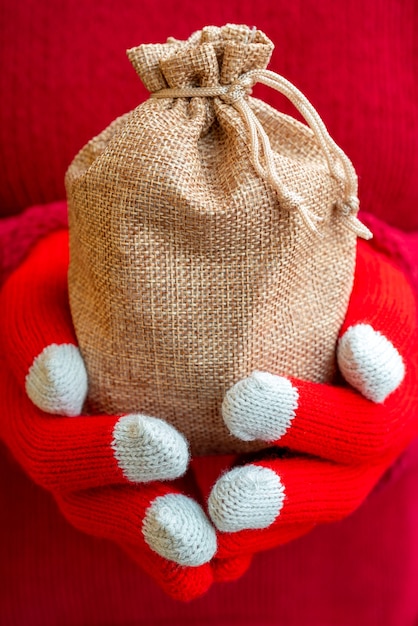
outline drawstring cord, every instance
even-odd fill
[[[356,216],[359,206],[357,194],[357,176],[349,159],[330,136],[320,116],[306,97],[291,83],[283,77],[269,70],[255,69],[242,75],[230,85],[211,87],[169,88],[160,90],[150,95],[154,98],[220,97],[224,102],[233,106],[240,114],[246,125],[249,135],[253,165],[259,176],[270,183],[287,209],[298,211],[305,223],[311,231],[318,232],[317,225],[323,219],[308,208],[300,195],[286,188],[280,180],[274,161],[274,154],[268,137],[261,123],[248,103],[247,97],[256,83],[261,83],[274,89],[288,98],[307,122],[323,151],[331,174],[343,187],[343,199],[336,203],[346,226],[360,237],[367,239],[372,238],[372,233]]]

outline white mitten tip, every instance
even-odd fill
[[[172,426],[163,420],[139,414],[131,414],[122,417],[116,422],[113,433],[112,447],[118,464],[127,479],[136,483],[148,482],[156,480],[170,480],[178,478],[186,472],[189,461],[189,449],[185,437]]]
[[[214,486],[208,501],[208,508],[210,516],[215,525],[220,531],[229,532],[235,532],[246,529],[261,529],[269,527],[277,518],[282,508],[285,497],[285,489],[279,477],[274,471],[267,468],[254,465],[248,465],[235,468],[223,475]]]
[[[338,364],[341,372],[347,382],[360,392],[363,396],[376,403],[382,403],[403,381],[405,374],[405,367],[402,357],[390,341],[382,334],[367,324],[358,324],[348,328],[338,342],[337,353]]]
[[[25,386],[27,395],[38,408],[49,413],[70,416],[80,415],[87,395],[88,387],[88,381],[87,372],[80,351],[74,344],[51,344],[44,349],[35,359],[26,377]]]
[[[192,499],[181,494],[168,494],[156,498],[147,509],[144,519],[142,529],[143,535],[146,542],[152,550],[161,556],[182,566],[198,566],[210,561],[215,554],[217,549],[216,533],[199,504]]]
[[[226,393],[222,406],[222,412],[223,418],[230,432],[238,438],[245,441],[259,440],[270,442],[279,440],[288,430],[296,413],[299,395],[297,390],[287,378],[265,372],[255,371],[248,377],[238,382]]]

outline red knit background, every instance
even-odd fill
[[[100,0],[75,1],[21,0],[17,2],[2,0],[0,7],[1,53],[0,91],[2,98],[0,114],[0,211],[4,214],[14,213],[30,205],[64,197],[63,176],[69,162],[86,141],[99,132],[115,117],[133,108],[147,96],[125,54],[125,50],[140,43],[163,42],[170,34],[181,39],[207,24],[222,25],[227,22],[254,24],[265,31],[276,46],[270,67],[290,80],[306,94],[322,116],[332,135],[354,162],[360,177],[360,197],[363,208],[405,229],[418,228],[418,212],[411,209],[418,204],[418,149],[417,45],[415,35],[418,24],[416,0],[320,0],[212,0],[208,2],[193,0]],[[258,88],[255,93],[286,112],[292,112],[291,105],[270,90]]]

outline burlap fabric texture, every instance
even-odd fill
[[[116,121],[86,145],[75,158],[66,175],[70,222],[70,253],[69,288],[71,309],[78,340],[89,374],[88,411],[111,413],[141,412],[166,419],[187,436],[194,455],[253,450],[263,445],[242,443],[228,434],[219,411],[225,391],[255,369],[317,381],[331,381],[335,371],[335,348],[338,330],[344,317],[352,285],[357,235],[353,226],[357,205],[343,202],[347,191],[338,151],[334,153],[336,175],[332,173],[319,138],[309,127],[248,96],[248,81],[242,79],[266,67],[274,46],[262,32],[244,26],[206,27],[185,41],[170,39],[166,44],[143,45],[128,51],[129,60],[153,97]],[[275,187],[259,168],[269,169],[261,133],[251,142],[251,125],[260,124],[271,144],[270,160],[276,176]],[[235,105],[239,102],[251,110],[252,124]],[[194,95],[183,96],[190,87]]]

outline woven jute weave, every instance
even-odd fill
[[[230,100],[220,97],[162,97],[153,97],[116,121],[79,151],[66,175],[70,222],[69,294],[75,329],[89,375],[88,411],[111,413],[140,412],[168,420],[187,436],[194,455],[253,450],[263,446],[239,442],[226,431],[220,409],[225,390],[256,369],[316,381],[331,381],[335,372],[335,344],[351,292],[357,235],[346,226],[336,206],[343,193],[341,181],[332,175],[320,144],[310,128],[245,94],[245,100],[268,136],[274,156],[275,170],[285,190],[300,197],[311,214],[322,218],[316,234],[307,226],[300,212],[291,208],[253,166],[247,125]],[[151,93],[174,89],[228,86],[248,72],[266,68],[274,46],[262,32],[231,24],[223,28],[207,27],[184,41],[169,39],[166,44],[138,46],[127,53],[142,81]]]

